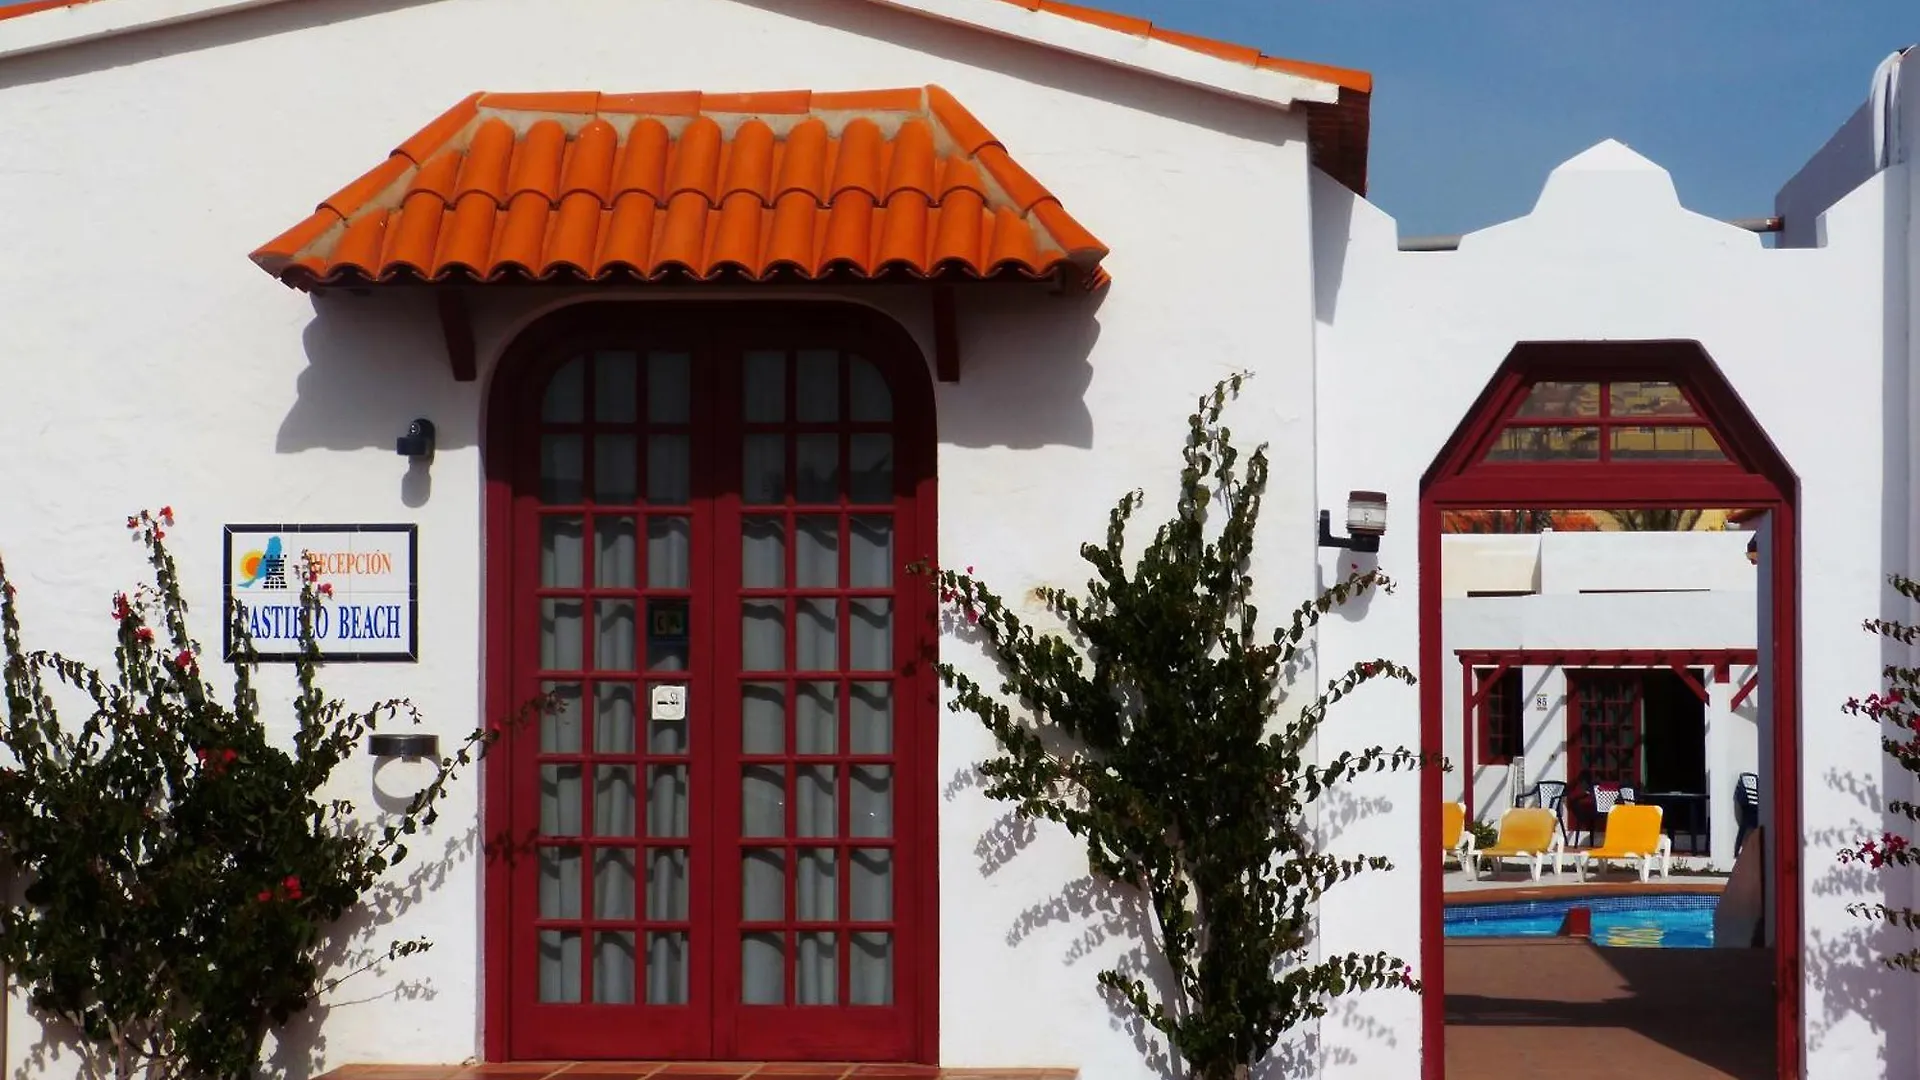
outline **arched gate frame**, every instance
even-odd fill
[[[1422,478],[1419,526],[1421,745],[1436,756],[1444,747],[1441,573],[1443,513],[1452,510],[1500,509],[1753,508],[1768,511],[1772,550],[1761,571],[1771,575],[1773,640],[1758,644],[1770,661],[1771,824],[1765,861],[1775,901],[1777,1070],[1783,1079],[1799,1075],[1803,1010],[1799,774],[1797,477],[1699,343],[1690,341],[1608,341],[1604,342],[1524,342],[1516,345]],[[1442,798],[1442,773],[1430,769],[1422,774],[1421,856],[1424,1079],[1442,1080],[1445,1072],[1443,898],[1438,805]]]

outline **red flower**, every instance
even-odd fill
[[[166,534],[164,530],[156,527],[153,531],[153,536],[155,540],[165,539],[164,538]]]
[[[268,891],[263,890],[256,897],[257,902],[266,903],[272,899],[272,894]]]
[[[230,748],[222,751],[221,761],[224,763],[230,763],[237,759],[237,752]]]
[[[136,530],[139,526],[139,519],[135,516],[129,516],[126,520],[126,525],[129,530]]]
[[[119,593],[114,597],[112,612],[112,617],[117,621],[123,621],[131,615],[131,608],[127,596],[123,593]]]
[[[185,671],[193,671],[195,664],[195,658],[190,650],[182,650],[177,655],[174,660],[176,666]]]
[[[149,627],[142,626],[136,631],[136,635],[139,640],[144,643],[151,643],[154,639],[154,631]]]
[[[159,512],[159,517],[163,524],[170,527],[174,524],[174,515],[172,507],[169,504],[161,508]]]
[[[195,752],[196,756],[201,763],[205,764],[211,756],[208,750],[204,748],[197,748]]]
[[[284,879],[282,885],[288,897],[292,899],[300,899],[302,895],[300,879],[296,876],[290,875]]]
[[[333,594],[333,589],[330,583],[322,583],[317,587],[317,591],[321,596],[331,598]]]

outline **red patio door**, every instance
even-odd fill
[[[912,668],[928,587],[906,580],[904,564],[925,545],[915,508],[931,473],[930,425],[915,421],[900,372],[826,334],[795,340],[791,326],[761,333],[712,320],[625,334],[601,332],[566,340],[529,369],[519,403],[512,502],[511,679],[516,700],[557,693],[562,709],[510,737],[509,832],[517,838],[502,907],[509,1058],[912,1060],[916,1054],[917,969],[926,940],[918,878],[931,854],[915,843],[923,755],[933,753]]]

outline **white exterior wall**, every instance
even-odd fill
[[[1909,199],[1904,173],[1885,173],[1867,180],[1825,214],[1823,248],[1767,251],[1756,236],[1683,210],[1666,173],[1618,144],[1606,142],[1556,169],[1531,215],[1469,235],[1452,253],[1399,253],[1392,219],[1329,184],[1316,185],[1319,452],[1317,474],[1324,502],[1351,488],[1385,490],[1395,509],[1380,558],[1402,587],[1321,636],[1321,661],[1332,669],[1361,656],[1418,656],[1418,574],[1416,516],[1421,476],[1512,347],[1518,341],[1683,338],[1701,342],[1799,477],[1801,683],[1804,848],[1806,1075],[1817,1080],[1914,1073],[1919,1067],[1906,1020],[1917,1006],[1913,980],[1877,967],[1872,956],[1899,940],[1872,937],[1844,908],[1855,900],[1905,900],[1888,879],[1840,873],[1832,852],[1857,835],[1884,827],[1878,804],[1853,792],[1855,777],[1884,786],[1876,731],[1839,715],[1837,703],[1878,684],[1881,652],[1859,623],[1883,607],[1882,570],[1906,563],[1908,420],[1904,409],[1877,410],[1870,403],[1906,397],[1904,212],[1894,229],[1895,206]],[[1328,910],[1329,935],[1410,951],[1418,941],[1418,877],[1417,780],[1409,776],[1379,781],[1377,800],[1395,811],[1350,826],[1341,843],[1394,857],[1396,882]],[[1335,1032],[1363,1062],[1341,1075],[1384,1075],[1383,1060],[1411,1075],[1418,1053],[1403,1039],[1390,1043],[1365,1032],[1416,1030],[1419,1003],[1374,997],[1357,1003],[1366,1016]],[[1417,744],[1420,729],[1418,692],[1410,687],[1363,698],[1339,729],[1351,742]]]
[[[972,565],[1007,596],[1087,578],[1077,545],[1102,533],[1111,503],[1136,484],[1166,513],[1190,402],[1230,370],[1256,371],[1234,427],[1274,445],[1271,522],[1308,522],[1313,486],[1284,468],[1312,458],[1311,271],[1304,123],[1291,116],[851,0],[810,0],[799,17],[785,4],[698,0],[465,0],[416,4],[292,4],[0,62],[0,205],[33,210],[0,217],[0,304],[5,308],[5,394],[0,400],[0,535],[33,642],[87,653],[108,647],[107,597],[145,571],[120,526],[130,509],[170,502],[182,518],[171,538],[211,642],[225,521],[410,521],[420,523],[420,664],[335,667],[326,686],[351,701],[410,695],[446,740],[475,726],[483,628],[480,421],[492,364],[514,330],[551,306],[603,292],[488,296],[479,317],[481,381],[454,383],[431,309],[403,297],[309,299],[262,274],[245,256],[470,91],[947,87],[1112,250],[1113,287],[1096,301],[996,289],[990,299],[961,290],[962,381],[939,387],[941,557]],[[1089,910],[1056,911],[1086,867],[1082,848],[1052,828],[996,870],[982,841],[1003,814],[968,778],[993,746],[981,727],[940,713],[941,1059],[950,1065],[1073,1066],[1103,1080],[1154,1075],[1095,987],[1095,973],[1136,944]],[[371,941],[428,933],[440,948],[346,987],[298,1029],[283,1062],[297,1075],[349,1062],[457,1062],[480,1053],[481,899],[476,777],[456,787],[433,838],[448,845],[447,877]],[[1272,527],[1262,540],[1262,608],[1283,611],[1313,590],[1310,531]],[[66,1076],[73,1058],[34,1059],[38,1030],[14,998],[8,1069]],[[438,425],[438,454],[428,474],[410,476],[392,441],[418,415]],[[896,288],[861,293],[928,341],[923,294]],[[342,773],[342,793],[367,803],[373,761],[359,758]],[[948,641],[947,658],[978,664],[972,647]]]
[[[1443,797],[1457,801],[1465,795],[1467,769],[1460,650],[1579,649],[1711,649],[1756,647],[1757,571],[1744,554],[1750,534],[1743,532],[1552,532],[1535,535],[1453,535],[1443,538],[1443,751],[1457,769],[1443,777]],[[1735,665],[1728,684],[1707,683],[1706,728],[1712,867],[1730,871],[1733,859],[1733,778],[1758,767],[1758,715],[1751,695],[1734,711],[1730,700],[1756,671],[1756,665]],[[1531,664],[1522,668],[1524,789],[1539,780],[1568,781],[1566,668]],[[1474,745],[1472,815],[1492,824],[1513,801],[1509,767],[1479,761]],[[1468,595],[1503,590],[1522,577],[1521,565],[1529,566],[1537,591],[1527,596]]]

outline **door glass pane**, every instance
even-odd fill
[[[635,934],[631,931],[600,931],[595,934],[596,940],[593,1001],[601,1003],[628,1004],[633,1003],[636,978],[635,947]]]
[[[863,434],[851,435],[849,450],[849,467],[851,475],[848,498],[854,504],[884,504],[892,501],[894,493],[894,474],[892,436],[885,434]]]
[[[558,919],[577,919],[580,914],[581,880],[581,848],[575,846],[539,846],[537,858],[539,875],[539,910],[541,918]]]
[[[742,501],[750,505],[780,504],[785,499],[785,438],[777,434],[750,434],[745,437],[743,447]]]
[[[833,422],[839,419],[839,353],[833,350],[800,350],[797,355],[796,384],[796,419],[803,423]]]
[[[635,749],[635,688],[633,683],[600,682],[595,685],[594,750],[600,753],[632,753]]]
[[[869,598],[850,600],[851,622],[849,669],[861,671],[883,671],[892,669],[892,601],[888,599]]]
[[[647,493],[649,501],[656,505],[686,505],[690,500],[690,479],[691,471],[690,444],[687,436],[679,434],[653,434],[648,440],[648,478]]]
[[[850,835],[858,837],[888,837],[892,835],[892,770],[890,766],[878,765],[856,765],[851,768],[849,823]]]
[[[783,935],[779,933],[743,934],[742,947],[742,1003],[752,1005],[784,1003],[785,998],[784,987],[785,969],[782,942]]]
[[[742,686],[742,752],[748,754],[780,754],[784,752],[785,712],[783,683],[747,683]]]
[[[685,589],[690,587],[691,528],[688,518],[676,516],[649,516],[648,523],[647,579],[649,588]]]
[[[796,544],[795,569],[796,585],[801,588],[833,588],[839,586],[839,518],[834,515],[801,515],[796,520]]]
[[[626,848],[600,848],[595,851],[593,905],[594,917],[600,919],[632,919],[635,912],[635,872],[633,850]]]
[[[690,422],[691,362],[689,354],[674,352],[653,352],[648,354],[648,420],[654,423],[681,424]]]
[[[802,1005],[832,1005],[836,1003],[837,991],[836,935],[832,932],[815,932],[797,934],[798,949],[795,976],[796,1003]]]
[[[582,835],[581,821],[582,807],[582,767],[575,763],[544,764],[540,768],[540,835],[567,837]]]
[[[742,669],[748,671],[776,671],[785,669],[784,648],[785,642],[784,619],[784,602],[777,600],[742,601]]]
[[[686,598],[654,598],[647,601],[648,617],[647,667],[649,671],[677,672],[687,670],[691,644],[690,634],[691,604]]]
[[[742,806],[742,835],[750,837],[776,837],[785,835],[785,769],[776,765],[750,765],[742,768],[741,790]]]
[[[569,599],[547,599],[541,601],[540,663],[543,670],[575,671],[582,668],[582,648],[584,632],[581,601]]]
[[[656,765],[648,765],[647,836],[659,838],[680,838],[688,835],[688,770],[686,765]]]
[[[638,800],[635,788],[636,767],[629,764],[595,765],[595,794],[594,835],[603,837],[614,836],[624,837],[635,835],[635,817]]]
[[[795,669],[803,671],[832,671],[838,669],[837,601],[830,599],[804,599],[797,602]]]
[[[878,848],[863,848],[852,851],[849,896],[852,921],[860,922],[890,922],[893,914],[892,891],[892,853],[890,849]]]
[[[744,355],[743,416],[749,423],[776,423],[785,420],[786,355],[781,351],[749,351]]]
[[[689,723],[685,717],[676,720],[650,716],[648,722],[649,732],[648,749],[652,754],[673,755],[689,753]]]
[[[741,919],[748,922],[781,921],[785,915],[783,900],[785,889],[785,853],[779,848],[750,848],[743,854]]]
[[[541,520],[541,560],[540,583],[543,587],[576,588],[581,585],[582,571],[582,519],[577,515],[542,515]]]
[[[796,455],[795,499],[801,504],[830,504],[838,501],[840,488],[839,436],[834,434],[802,434],[795,437]]]
[[[687,1003],[689,983],[689,957],[687,935],[684,931],[648,932],[648,988],[647,999],[650,1004],[678,1005]]]
[[[804,837],[831,837],[837,834],[837,823],[835,789],[836,769],[831,766],[801,766],[796,771],[796,835]]]
[[[549,505],[575,505],[584,502],[584,462],[581,436],[576,435],[545,435],[541,441],[540,502]]]
[[[888,754],[892,752],[892,688],[889,682],[856,682],[851,684],[849,706],[850,751],[855,754]]]
[[[611,423],[633,423],[637,418],[639,358],[631,351],[599,352],[595,357],[594,414],[596,422]]]
[[[546,1003],[577,1003],[580,999],[581,982],[580,955],[580,933],[572,930],[540,930],[538,936],[538,983],[539,1001]]]
[[[892,417],[892,403],[890,390],[880,372],[870,361],[856,355],[849,359],[849,374],[850,418],[857,423],[890,421]]]
[[[563,364],[553,375],[548,384],[542,408],[542,420],[555,423],[580,423],[584,416],[584,357],[575,357]]]
[[[850,1003],[856,1005],[891,1005],[893,1000],[892,934],[883,931],[851,934],[850,977]]]
[[[543,682],[541,691],[556,698],[556,709],[542,714],[540,748],[542,753],[579,753],[582,745],[581,684],[571,683]]]
[[[783,523],[781,517],[763,516],[748,516],[742,518],[742,586],[748,588],[779,588],[784,586],[785,566],[785,547]]]
[[[628,434],[601,434],[594,439],[594,499],[600,505],[630,505],[638,499],[638,441],[636,436]]]
[[[851,585],[856,588],[891,588],[893,576],[893,530],[891,517],[875,515],[856,515],[851,518],[849,528],[850,540],[849,563]]]
[[[683,921],[688,918],[689,898],[688,851],[678,848],[657,848],[648,850],[646,918],[658,921]]]
[[[634,669],[637,653],[636,628],[636,604],[631,598],[595,601],[596,645],[596,668],[602,671],[628,671]]]
[[[635,518],[624,517],[597,517],[595,522],[594,578],[596,587],[625,589],[634,587],[636,576],[637,544]]]
[[[817,682],[802,682],[797,684],[796,717],[796,752],[803,755],[835,753],[838,717],[836,705],[837,683],[829,681]]]

